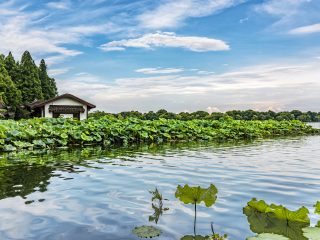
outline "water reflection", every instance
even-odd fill
[[[276,224],[282,226],[277,219],[264,219],[257,213],[243,214],[242,207],[254,196],[279,204],[284,204],[290,209],[297,209],[304,205],[310,210],[310,226],[314,226],[319,220],[319,215],[313,214],[314,210],[313,206],[319,199],[320,181],[320,170],[318,163],[320,136],[296,136],[245,141],[199,142],[171,142],[163,144],[138,144],[125,146],[113,146],[106,148],[99,146],[50,150],[25,151],[0,154],[0,239],[86,239],[140,239],[131,232],[135,226],[153,225],[164,231],[157,239],[175,240],[192,233],[194,213],[194,205],[185,205],[173,196],[178,185],[208,186],[212,181],[219,190],[219,197],[210,209],[203,204],[197,204],[197,238],[210,236],[210,222],[214,221],[214,232],[227,233],[231,240],[242,240],[257,234],[262,220],[265,225],[264,231],[277,232],[285,236],[290,236],[285,227],[272,231],[272,225]],[[164,203],[165,208],[155,204],[150,204],[150,195],[148,190],[157,187],[170,200]],[[304,227],[289,223],[290,230]],[[300,230],[294,230],[294,234],[301,234]],[[170,211],[163,210],[170,207]]]

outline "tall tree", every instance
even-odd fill
[[[54,78],[49,78],[50,88],[50,98],[54,98],[54,97],[58,96],[58,91],[55,80]]]
[[[31,102],[35,100],[36,99],[43,99],[42,89],[41,84],[39,77],[39,72],[38,68],[35,64],[29,52],[25,51],[23,55],[20,63],[21,75],[21,79],[18,85],[19,90],[21,91],[22,97],[22,101],[25,102]]]
[[[5,92],[2,96],[2,101],[7,105],[13,106],[11,111],[15,111],[19,108],[21,100],[21,93],[13,82],[6,69],[5,68],[4,59],[0,57],[0,92]]]
[[[18,85],[21,80],[21,74],[18,63],[16,63],[10,51],[7,57],[6,57],[4,61],[5,67],[14,84],[19,88]]]
[[[47,67],[43,58],[40,63],[39,70],[39,78],[41,82],[41,85],[43,97],[46,100],[52,98],[52,92],[50,84],[50,79],[47,73]]]

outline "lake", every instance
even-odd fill
[[[200,186],[207,189],[212,182],[218,190],[217,199],[213,207],[205,207],[203,202],[197,206],[197,234],[204,236],[211,234],[211,220],[216,233],[228,234],[228,239],[241,240],[259,234],[252,231],[243,209],[253,197],[271,204],[282,205],[293,212],[303,206],[310,210],[310,225],[314,227],[320,219],[320,215],[315,215],[313,205],[320,200],[320,135],[302,135],[298,136],[280,137],[264,139],[219,141],[172,142],[160,144],[140,144],[105,148],[101,146],[70,149],[44,150],[37,150],[33,152],[7,153],[0,154],[0,239],[21,239],[25,240],[58,239],[96,240],[105,239],[142,239],[131,232],[136,226],[151,225],[163,231],[157,240],[181,239],[184,235],[193,235],[194,205],[181,203],[174,195],[178,185]],[[157,217],[157,225],[155,221],[149,222],[149,216],[154,217],[159,209],[152,205],[150,190],[157,188],[168,201],[163,201],[163,208],[170,208]],[[314,127],[320,128],[320,123],[313,123]]]

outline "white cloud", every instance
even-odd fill
[[[68,44],[89,45],[85,38],[93,35],[117,31],[111,23],[99,25],[86,25],[74,24],[72,27],[64,25],[60,25],[54,22],[49,22],[54,15],[54,10],[51,11],[41,10],[31,12],[29,11],[24,11],[23,7],[19,9],[17,6],[13,6],[12,4],[0,4],[0,37],[1,41],[0,48],[0,52],[5,54],[11,51],[14,56],[21,56],[25,50],[28,50],[33,56],[49,54],[51,56],[46,58],[46,63],[49,65],[62,62],[68,58],[76,56],[82,53],[81,51],[70,49],[65,45]],[[43,21],[45,21],[43,28],[38,24]]]
[[[159,67],[157,68],[146,68],[135,70],[137,72],[141,72],[147,74],[166,73],[176,73],[184,71],[184,69],[180,69],[170,68],[162,69]]]
[[[315,58],[320,60],[320,57],[315,57]]]
[[[245,22],[243,21],[248,21],[250,19],[248,18],[244,18],[246,19],[242,19],[238,22],[241,23]]]
[[[213,112],[221,112],[218,108],[214,107],[207,107],[207,112],[211,114]]]
[[[100,78],[89,73],[83,72],[73,75],[75,76],[72,80],[72,81],[77,82],[96,82],[100,81]]]
[[[320,23],[312,25],[311,25],[297,28],[290,31],[288,32],[291,34],[307,34],[311,33],[320,32]]]
[[[204,37],[181,37],[177,36],[173,33],[162,32],[158,32],[154,34],[147,34],[139,38],[135,39],[123,40],[110,42],[106,44],[101,45],[101,49],[105,51],[118,50],[114,48],[116,48],[123,47],[131,47],[151,49],[154,47],[182,47],[189,50],[199,52],[211,51],[228,50],[230,49],[228,45],[224,42],[220,40],[212,39]]]
[[[193,17],[201,17],[217,13],[226,8],[245,2],[247,0],[173,0],[169,1],[166,1],[153,10],[147,11],[137,17],[143,27],[147,28],[158,29],[162,28],[175,27],[180,25],[186,18]]]
[[[239,109],[265,109],[269,107],[282,109],[295,108],[310,110],[310,102],[319,102],[316,94],[320,88],[318,78],[320,71],[315,62],[313,67],[311,63],[307,65],[289,66],[252,66],[237,72],[229,72],[222,74],[196,76],[164,75],[141,78],[121,78],[117,79],[111,84],[93,84],[71,79],[64,83],[63,87],[60,86],[60,80],[58,87],[72,93],[86,94],[93,103],[97,103],[99,109],[114,112],[133,109],[141,111],[157,110],[163,108],[175,112],[180,112],[184,109],[188,109],[192,112],[201,109],[224,112],[228,110]],[[215,106],[208,109],[209,104]]]
[[[54,69],[50,69],[48,70],[48,74],[50,77],[53,76],[57,76],[65,73],[68,72],[71,67],[67,68]]]
[[[302,4],[310,2],[310,0],[267,0],[269,1],[265,1],[263,4],[257,5],[256,6],[256,10],[259,11],[264,11],[270,14],[275,15],[287,15],[285,16],[296,14],[299,8]]]
[[[65,0],[66,1],[54,2],[50,2],[46,4],[47,6],[51,8],[64,9],[69,9],[70,5],[70,2]]]
[[[198,71],[198,74],[212,74],[216,72],[203,71]]]

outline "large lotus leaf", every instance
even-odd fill
[[[186,184],[183,188],[179,185],[175,193],[175,197],[186,204],[192,203],[190,204],[199,203],[204,200],[206,207],[208,207],[212,206],[215,202],[217,198],[216,194],[218,193],[218,190],[212,183],[208,189],[204,189],[199,186],[197,187],[190,187]]]
[[[246,207],[244,208],[247,208],[255,210],[259,212],[264,213],[266,210],[268,206],[263,200],[257,201],[258,200],[254,198],[249,202],[248,202]]]
[[[54,139],[48,138],[44,140],[47,142],[45,143],[50,144],[54,144]]]
[[[294,221],[305,222],[310,223],[310,220],[307,214],[309,214],[309,210],[303,206],[304,207],[302,207],[296,211],[291,211],[284,207],[282,205],[278,206],[274,204],[270,204],[272,205],[266,209],[266,212],[268,212],[272,213],[272,217],[274,217],[289,221]]]
[[[137,234],[139,237],[144,238],[150,238],[158,236],[162,234],[162,231],[152,226],[144,226],[144,225],[140,227],[135,227],[132,231],[132,233]]]
[[[267,233],[263,233],[261,234],[260,234],[257,236],[249,237],[245,240],[291,240],[288,238],[277,234]]]
[[[303,231],[303,235],[307,238],[314,240],[320,240],[320,228],[316,227],[306,227],[308,228],[303,228],[302,231]]]
[[[316,208],[314,212],[315,213],[320,214],[320,203],[318,200],[317,203],[312,207],[315,207]]]
[[[279,218],[274,217],[274,213],[263,213],[249,207],[244,207],[243,212],[247,217],[248,221],[250,224],[250,229],[254,232],[258,234],[263,233],[272,233],[285,236],[292,240],[307,240],[303,235],[302,228],[309,226],[309,222],[290,221]]]

